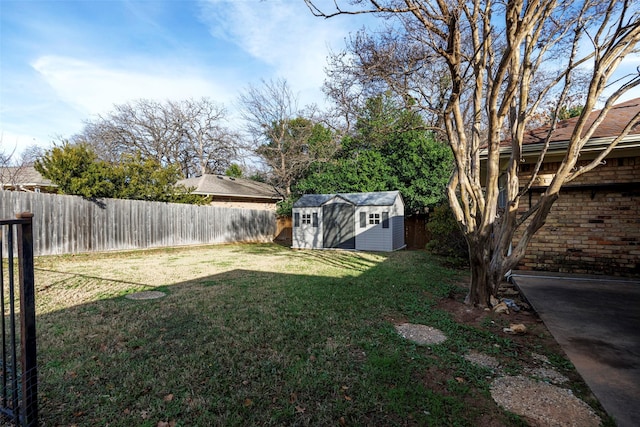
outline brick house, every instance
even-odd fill
[[[605,163],[564,186],[544,225],[533,238],[518,269],[625,276],[640,276],[640,125],[636,125],[630,132],[607,157]],[[576,167],[586,164],[607,146],[640,111],[640,97],[613,107],[584,148]],[[545,161],[530,191],[521,198],[520,207],[523,212],[530,207],[545,190],[565,151],[569,137],[577,119],[573,118],[560,122],[553,134]],[[520,169],[521,183],[527,183],[548,129],[543,127],[529,132],[523,144],[523,162]],[[590,117],[594,119],[598,112],[593,112]]]

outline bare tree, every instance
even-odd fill
[[[165,165],[179,165],[185,177],[208,173],[223,173],[228,166],[239,158],[242,147],[238,136],[226,126],[226,109],[207,98],[197,100],[167,101],[163,103],[144,99],[130,103],[115,106],[114,111],[107,115],[86,123],[83,132],[73,138],[73,142],[85,142],[91,145],[99,156],[104,160],[112,161],[124,154],[140,153],[145,157],[154,159]]]
[[[278,80],[264,81],[261,87],[250,86],[240,95],[239,100],[242,109],[241,113],[246,125],[246,131],[252,139],[256,153],[272,170],[277,185],[284,189],[286,196],[290,196],[292,184],[308,167],[311,162],[321,157],[329,157],[335,149],[335,144],[329,132],[315,120],[313,112],[299,110],[297,97],[283,78]]]
[[[6,152],[3,146],[3,139],[4,138],[0,137],[0,167],[5,167],[9,166],[12,157],[15,150],[14,150],[10,153]]]
[[[40,158],[45,154],[45,150],[41,146],[35,145],[30,145],[23,150],[21,154],[19,164],[27,166],[31,166]]]
[[[10,186],[15,189],[20,180],[24,177],[25,169],[32,165],[45,152],[42,148],[36,145],[32,145],[23,150],[19,157],[16,153],[16,146],[10,152],[3,149],[3,138],[0,137],[0,189]]]
[[[640,11],[627,0],[538,1],[508,0],[503,2],[452,0],[400,0],[351,2],[343,8],[337,1],[333,10],[322,10],[311,0],[305,0],[313,14],[327,18],[341,14],[376,13],[397,18],[408,32],[419,32],[426,51],[443,63],[448,70],[449,92],[443,111],[444,130],[455,157],[455,169],[448,187],[450,205],[466,237],[470,252],[471,284],[467,302],[488,306],[506,271],[518,265],[532,237],[544,223],[563,185],[598,166],[640,119],[635,115],[622,134],[585,166],[575,169],[581,150],[620,96],[640,84],[640,73],[613,82],[612,76],[626,55],[637,52],[640,39]],[[551,126],[529,182],[521,183],[518,177],[525,131],[541,107],[553,100],[552,118],[557,118],[576,84],[575,78],[581,67],[588,67],[590,72],[584,106],[553,178],[538,202],[525,212],[519,212],[519,200],[530,187],[544,160],[555,125]],[[595,121],[588,118],[606,89],[612,89]],[[510,156],[505,165],[499,160],[507,142]],[[507,202],[503,209],[500,200],[501,189]],[[465,112],[465,105],[471,105],[470,115]],[[513,246],[516,230],[520,238]],[[505,183],[503,189],[498,181],[502,179]]]
[[[348,39],[345,51],[331,54],[326,72],[328,77],[324,84],[324,92],[334,102],[337,115],[343,119],[348,133],[357,118],[358,112],[363,109],[366,100],[384,94],[392,94],[400,100],[406,109],[419,109],[428,127],[442,127],[441,112],[450,90],[449,79],[446,68],[443,63],[433,59],[434,56],[422,40],[416,37],[422,33],[407,32],[404,27],[392,26],[387,23],[383,29],[371,34],[364,30],[359,31]]]

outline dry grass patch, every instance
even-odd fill
[[[493,352],[498,346],[505,355],[533,350],[477,326],[458,323],[447,313],[436,308],[439,300],[463,292],[455,283],[460,273],[441,266],[425,252],[401,252],[386,254],[333,251],[295,251],[276,245],[228,245],[223,246],[40,258],[36,261],[38,333],[42,425],[114,426],[213,425],[523,425],[525,421],[501,409],[492,401],[489,390],[490,370],[474,365],[462,356],[470,351]],[[449,339],[435,346],[421,346],[400,337],[391,318],[440,329]],[[134,292],[160,290],[167,296],[151,300],[131,300],[123,297]]]

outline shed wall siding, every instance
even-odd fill
[[[322,207],[314,207],[312,208],[297,208],[293,210],[294,216],[296,212],[300,214],[300,223],[297,227],[293,223],[292,234],[292,247],[302,249],[323,248],[323,226]],[[303,224],[303,215],[310,215],[312,219],[315,212],[318,216],[318,227],[313,227],[313,223],[309,224]]]
[[[391,218],[391,207],[373,206],[364,206],[356,208],[356,217],[358,221],[356,229],[356,249],[370,251],[392,251],[391,228],[383,229],[381,216],[383,212],[388,212]],[[369,214],[376,214],[380,215],[380,224],[369,224]],[[366,212],[366,227],[361,229],[359,222],[360,212]]]
[[[355,249],[369,251],[391,251],[404,247],[404,207],[401,197],[397,196],[393,205],[379,206],[366,205],[362,206],[355,206],[354,224],[355,240]],[[299,215],[301,221],[297,227],[294,220],[292,232],[292,247],[302,249],[320,249],[324,247],[323,237],[324,229],[323,206],[338,203],[348,203],[345,199],[336,195],[325,202],[321,206],[305,207],[293,207],[293,216]],[[313,227],[313,224],[304,224],[303,216],[308,214],[312,217],[315,212],[318,216],[318,227]],[[378,214],[379,224],[370,224],[370,214]],[[388,214],[389,228],[383,228],[383,212]],[[365,214],[365,227],[361,227],[361,213]]]

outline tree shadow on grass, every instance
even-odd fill
[[[38,315],[38,331],[41,425],[157,425],[161,422],[175,422],[179,425],[337,425],[443,425],[467,419],[473,425],[474,411],[493,411],[498,418],[505,417],[486,396],[478,398],[477,409],[470,411],[462,397],[470,393],[469,388],[450,388],[448,384],[427,384],[418,380],[425,369],[436,369],[443,362],[428,350],[406,342],[396,334],[389,319],[409,316],[432,305],[428,286],[408,273],[403,277],[385,261],[372,267],[358,256],[317,252],[300,254],[334,265],[358,270],[362,274],[345,277],[325,277],[302,274],[272,273],[239,269],[163,287],[166,297],[150,300],[132,300],[122,297],[108,298]],[[437,274],[447,275],[437,267],[423,268],[420,273],[438,280]],[[461,357],[452,356],[453,363],[464,363]],[[78,280],[97,278],[78,275]]]

